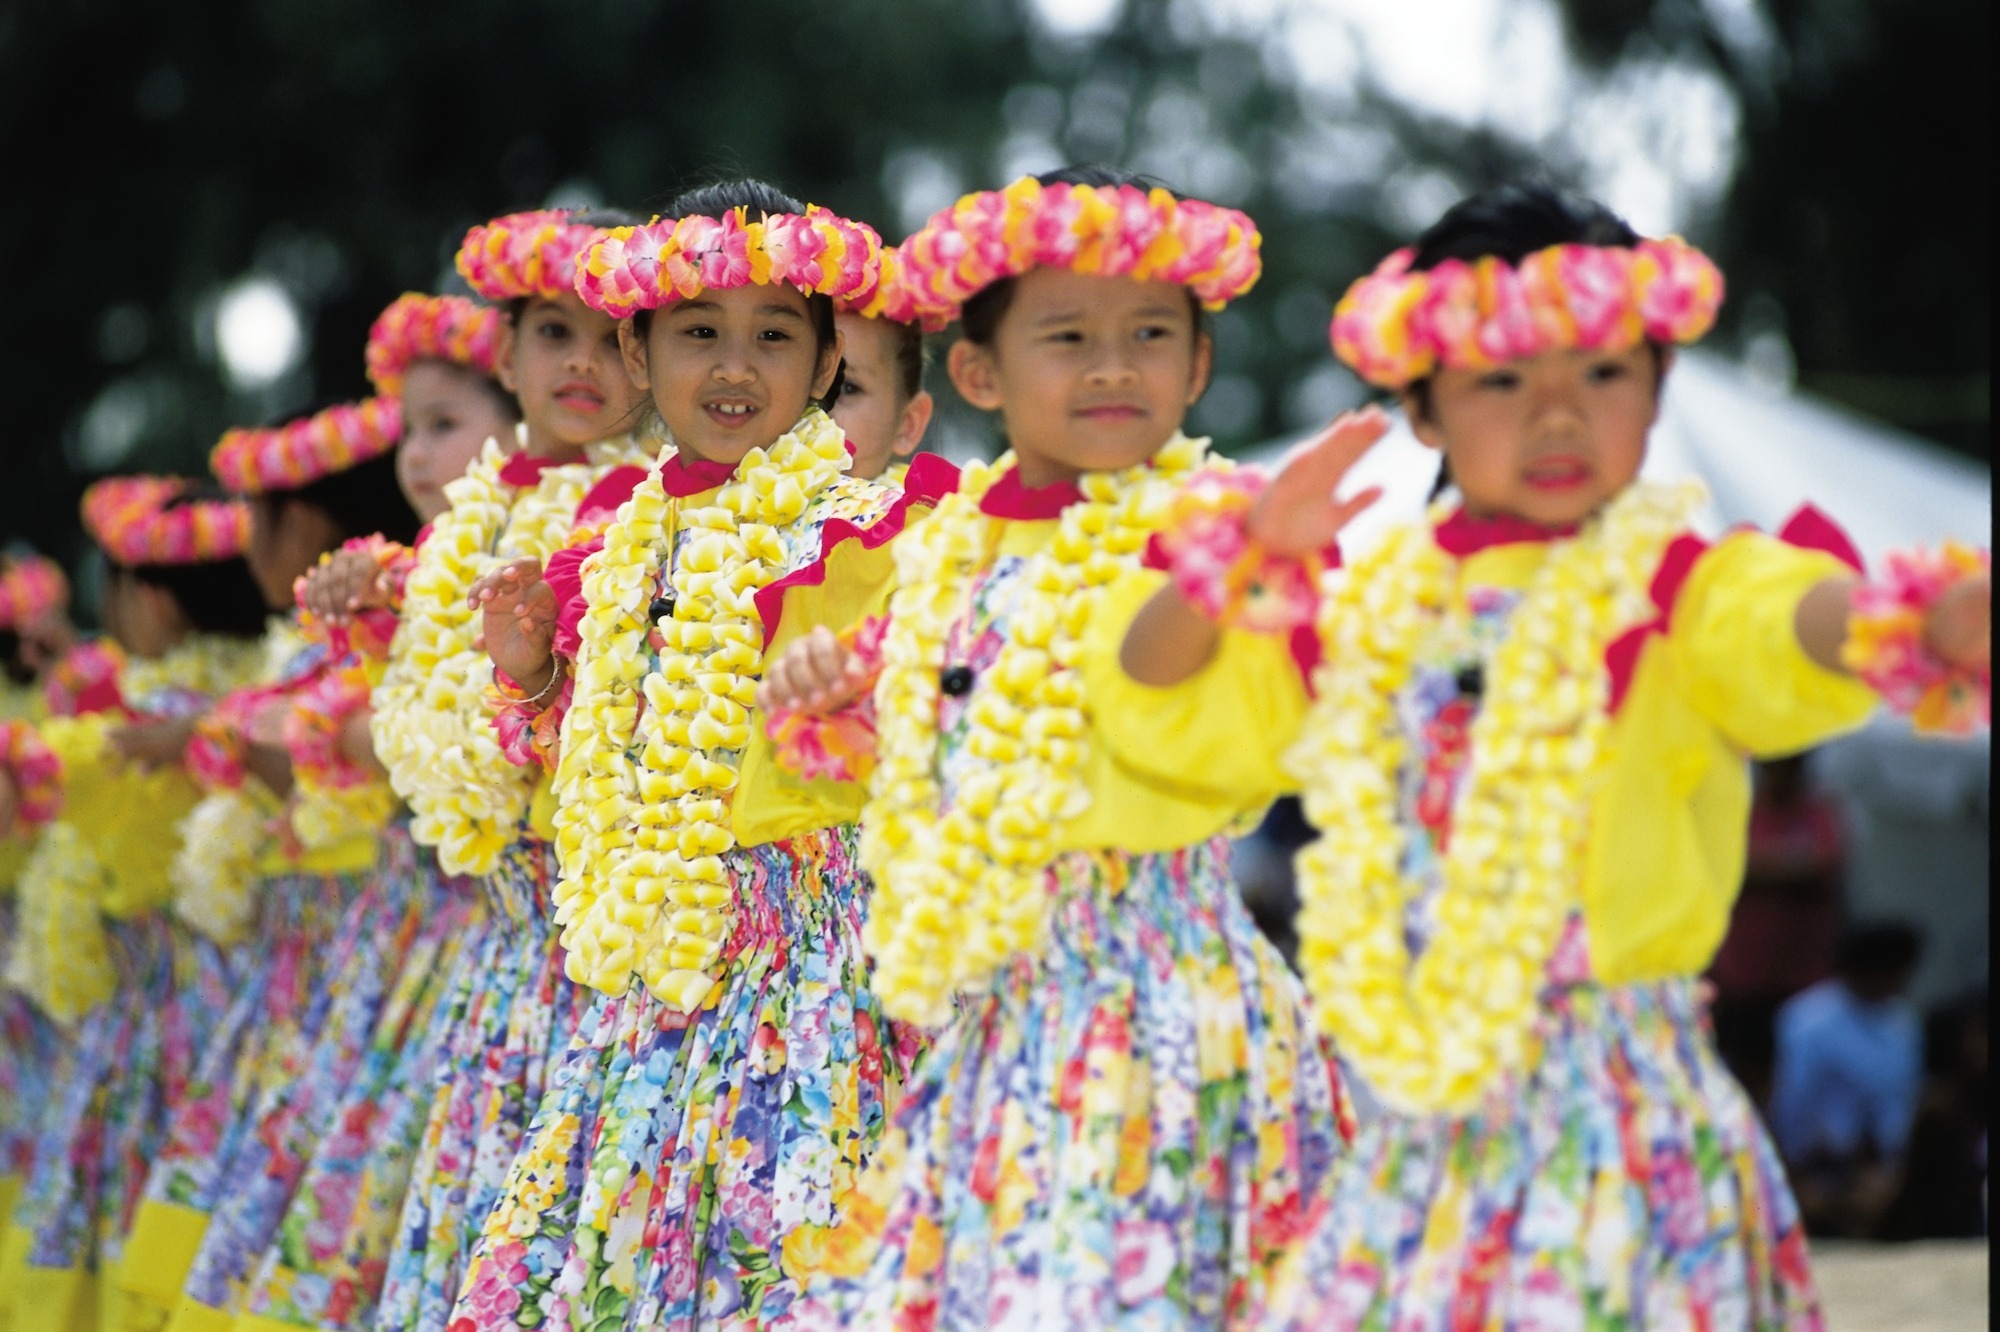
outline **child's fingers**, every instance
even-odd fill
[[[1379,500],[1384,492],[1380,486],[1370,486],[1343,500],[1335,500],[1331,516],[1332,524],[1336,531],[1345,528],[1348,523]]]

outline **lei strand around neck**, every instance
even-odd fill
[[[864,938],[875,960],[874,987],[889,1014],[923,1025],[947,1019],[955,992],[983,982],[1010,958],[1040,948],[1050,901],[1042,879],[1057,850],[1059,830],[1089,807],[1084,777],[1088,725],[1082,681],[1076,670],[1081,637],[1110,581],[1137,565],[1183,482],[1206,461],[1206,441],[1176,435],[1148,463],[1113,473],[1087,473],[1078,480],[1083,499],[1064,508],[1055,537],[1024,571],[1002,652],[969,698],[967,751],[974,763],[946,812],[937,773],[939,673],[952,624],[992,552],[989,536],[1001,521],[981,513],[978,501],[1013,461],[966,468],[958,491],[897,546],[898,579],[876,692],[879,755],[862,821],[861,858],[877,885]]]
[[[563,543],[581,500],[608,460],[622,460],[636,449],[623,439],[591,445],[584,459],[545,468],[532,489],[517,490],[499,478],[509,456],[493,440],[463,476],[445,487],[452,508],[434,524],[406,584],[404,615],[392,641],[390,663],[374,696],[373,740],[395,788],[411,805],[415,840],[435,847],[447,873],[491,874],[528,808],[533,778],[507,760],[492,733],[483,694],[491,682],[491,660],[473,644],[479,617],[466,601],[472,582],[505,558],[529,556],[544,560]]]
[[[1453,815],[1429,945],[1413,965],[1406,940],[1406,916],[1422,889],[1404,874],[1408,838],[1399,813],[1399,779],[1411,753],[1396,707],[1422,650],[1452,617],[1457,563],[1436,545],[1429,523],[1402,528],[1343,575],[1323,605],[1318,626],[1324,649],[1314,703],[1288,760],[1319,838],[1299,854],[1301,962],[1326,1028],[1375,1090],[1400,1111],[1466,1113],[1502,1077],[1525,1063],[1544,971],[1577,896],[1591,803],[1609,722],[1604,648],[1617,634],[1651,614],[1650,583],[1667,544],[1684,530],[1703,499],[1699,486],[1633,485],[1574,537],[1554,543],[1514,612],[1488,666],[1486,699],[1470,731],[1471,765]]]
[[[849,468],[845,435],[815,407],[767,450],[751,450],[710,503],[678,512],[655,467],[622,507],[582,577],[589,608],[581,621],[573,703],[562,727],[556,832],[561,872],[553,892],[571,979],[608,994],[623,994],[636,973],[659,1001],[689,1013],[706,997],[729,929],[732,882],[723,857],[737,846],[729,815],[741,752],[751,741],[751,710],[765,642],[755,594],[787,572],[786,528],[810,519],[817,501]],[[669,596],[654,601],[655,576],[668,566]],[[689,534],[675,555],[676,526]]]

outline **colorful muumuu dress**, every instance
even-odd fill
[[[1384,1110],[1366,1118],[1334,1194],[1287,1262],[1271,1301],[1271,1327],[1419,1332],[1679,1327],[1729,1332],[1777,1332],[1820,1327],[1802,1227],[1776,1157],[1749,1101],[1717,1057],[1695,979],[1721,939],[1741,873],[1749,791],[1746,755],[1795,752],[1863,719],[1874,702],[1867,688],[1813,664],[1798,646],[1791,622],[1800,595],[1820,580],[1849,572],[1831,525],[1808,513],[1779,540],[1743,532],[1711,546],[1669,528],[1635,582],[1639,618],[1599,647],[1610,715],[1590,782],[1579,883],[1561,885],[1553,938],[1530,1008],[1526,1063],[1500,1069],[1463,1111]],[[1430,540],[1451,559],[1439,627],[1418,640],[1405,681],[1389,702],[1406,757],[1395,776],[1392,804],[1405,841],[1403,934],[1415,960],[1437,943],[1447,917],[1442,871],[1479,757],[1474,726],[1507,684],[1491,668],[1510,641],[1526,594],[1563,544],[1558,535],[1511,519],[1471,520],[1461,513],[1441,520]],[[1302,698],[1261,727],[1237,711],[1190,733],[1179,759],[1209,781],[1269,770],[1299,728]],[[1202,716],[1243,679],[1215,669],[1175,691],[1187,717]],[[1312,936],[1313,886],[1303,881],[1302,935]]]
[[[126,664],[98,712],[49,719],[41,731],[63,764],[64,805],[60,817],[44,829],[21,878],[21,920],[9,971],[46,1010],[71,1025],[60,1076],[46,1090],[33,1146],[33,1168],[10,1222],[0,1263],[0,1306],[10,1303],[17,1328],[83,1329],[118,1320],[118,1277],[150,1166],[173,1115],[186,1099],[197,1060],[223,1015],[238,961],[172,919],[169,865],[180,842],[177,824],[199,798],[199,788],[178,766],[148,771],[121,758],[109,743],[112,731],[127,721],[184,718],[203,711],[215,694],[253,677],[262,658],[257,643],[201,635],[156,660]]]
[[[1042,877],[1050,908],[1041,950],[1006,962],[988,986],[966,995],[929,1050],[841,1229],[796,1240],[815,1275],[794,1326],[916,1329],[1214,1327],[1233,1322],[1258,1296],[1276,1259],[1327,1191],[1351,1125],[1335,1064],[1317,1035],[1299,981],[1258,932],[1236,892],[1225,834],[1245,793],[1200,798],[1140,777],[1109,757],[1094,719],[1086,723],[1088,807],[1057,833],[1059,853]],[[979,498],[988,551],[944,637],[933,765],[944,814],[984,767],[968,716],[990,687],[1041,560],[1051,557],[1064,511],[1083,498],[1073,485],[1026,489],[1009,469]],[[1117,642],[1089,638],[1078,666],[1086,715],[1114,677]],[[886,736],[895,700],[877,691]]]
[[[761,728],[754,728],[728,808],[737,845],[722,856],[730,889],[726,939],[711,983],[688,1011],[659,999],[636,975],[622,995],[597,997],[569,1049],[563,1053],[499,1204],[489,1216],[452,1328],[680,1329],[765,1326],[783,1316],[797,1287],[791,1240],[831,1225],[881,1130],[916,1049],[913,1035],[888,1023],[869,991],[860,935],[866,880],[855,863],[853,818],[862,797],[851,783],[799,780],[776,767]],[[817,624],[843,625],[879,604],[889,573],[890,541],[911,514],[910,496],[871,482],[840,478],[818,493],[792,522],[774,528],[783,549],[782,575],[757,596],[765,660]],[[711,507],[730,467],[668,459],[656,483],[684,515]],[[640,570],[647,587],[634,606],[641,621],[673,616],[667,580],[701,530],[670,524],[673,560]],[[563,732],[565,770],[576,754],[573,725],[589,703],[583,684]],[[642,662],[650,689],[665,665],[657,641]],[[601,611],[571,600],[566,620]],[[576,669],[587,680],[592,653],[586,645]]]
[[[591,444],[572,462],[502,451],[494,443],[446,493],[454,504],[416,551],[391,648],[388,674],[374,696],[375,747],[413,811],[412,833],[445,873],[470,877],[478,908],[441,983],[427,1041],[431,1047],[429,1078],[417,1097],[414,1152],[383,1273],[377,1327],[442,1332],[464,1277],[471,1246],[514,1159],[555,1059],[576,1029],[582,1006],[564,967],[550,892],[555,876],[546,782],[507,761],[496,739],[486,695],[492,663],[471,641],[479,623],[465,600],[476,577],[516,556],[545,560],[569,538],[585,497],[612,472],[651,460],[649,452],[626,436]]]

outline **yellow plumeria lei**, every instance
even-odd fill
[[[1449,634],[1457,562],[1437,546],[1428,523],[1403,528],[1351,568],[1323,604],[1318,626],[1324,649],[1315,701],[1286,762],[1301,783],[1306,812],[1322,835],[1299,855],[1301,963],[1327,1029],[1377,1092],[1400,1111],[1465,1113],[1500,1075],[1524,1064],[1543,974],[1576,896],[1602,744],[1608,726],[1605,645],[1653,613],[1649,587],[1665,548],[1703,503],[1699,486],[1632,485],[1574,537],[1554,543],[1524,594],[1486,670],[1486,697],[1469,735],[1472,765],[1455,808],[1429,944],[1413,966],[1405,940],[1406,911],[1421,889],[1402,875],[1407,837],[1399,825],[1398,780],[1410,754],[1395,705],[1427,643]]]
[[[1009,958],[1040,949],[1049,900],[1042,876],[1056,852],[1058,831],[1090,805],[1084,781],[1087,725],[1082,681],[1076,670],[1081,636],[1109,583],[1137,565],[1185,478],[1207,462],[1206,441],[1176,435],[1146,465],[1079,478],[1083,499],[1066,507],[1050,545],[1024,571],[1002,651],[969,700],[966,750],[974,762],[946,813],[936,772],[939,680],[948,635],[973,581],[990,562],[1001,521],[981,513],[978,502],[1013,460],[969,467],[929,521],[904,538],[895,553],[898,579],[877,687],[878,763],[862,818],[861,858],[876,884],[864,938],[874,958],[873,986],[890,1015],[931,1026],[948,1018],[954,992],[985,980]]]
[[[129,658],[119,679],[121,695],[129,702],[140,702],[166,689],[183,690],[215,698],[257,680],[267,659],[269,626],[266,639],[249,640],[211,634],[191,634],[157,658]]]
[[[691,532],[674,558],[675,515],[658,470],[652,471],[620,511],[582,577],[589,608],[581,621],[573,701],[562,729],[555,824],[561,871],[554,893],[571,979],[610,994],[623,994],[636,972],[656,998],[685,1012],[695,1009],[714,984],[710,972],[726,940],[733,887],[721,856],[736,847],[729,810],[741,752],[749,742],[756,678],[763,656],[763,628],[754,595],[788,571],[786,528],[805,519],[849,466],[845,435],[816,407],[767,450],[751,450],[711,504],[679,512],[678,524]],[[670,562],[673,611],[655,624],[650,610],[656,569]],[[648,636],[657,631],[661,645],[658,670],[648,673]]]
[[[117,986],[100,905],[110,886],[110,875],[88,840],[70,823],[58,820],[42,830],[36,849],[21,874],[15,939],[6,964],[5,983],[25,994],[53,1020],[67,1026],[110,998]]]
[[[257,785],[247,781],[242,787],[209,792],[178,826],[182,841],[168,870],[175,891],[174,912],[184,923],[218,944],[229,946],[241,941],[254,911],[254,888],[263,851],[270,838],[269,825],[275,811],[274,804],[259,798]]]
[[[476,579],[506,559],[529,556],[545,561],[568,537],[579,502],[610,466],[645,458],[629,437],[587,446],[585,460],[545,468],[533,489],[517,490],[499,478],[509,456],[492,440],[465,475],[445,487],[451,510],[436,522],[407,581],[403,614],[391,644],[389,666],[373,697],[372,737],[393,786],[413,810],[412,833],[418,842],[435,847],[446,872],[478,875],[492,872],[529,804],[536,774],[509,763],[496,742],[483,696],[493,677],[485,650],[472,646],[480,618],[467,604],[467,591]]]

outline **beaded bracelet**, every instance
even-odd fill
[[[1990,551],[1947,541],[1937,549],[1890,553],[1884,562],[1885,573],[1862,583],[1853,594],[1842,659],[1845,665],[1878,693],[1891,708],[1909,716],[1917,731],[1963,735],[1990,723],[1990,663],[1973,667],[1954,666],[1932,651],[1924,637],[1928,611],[1948,588],[1967,578],[1990,572]]]

